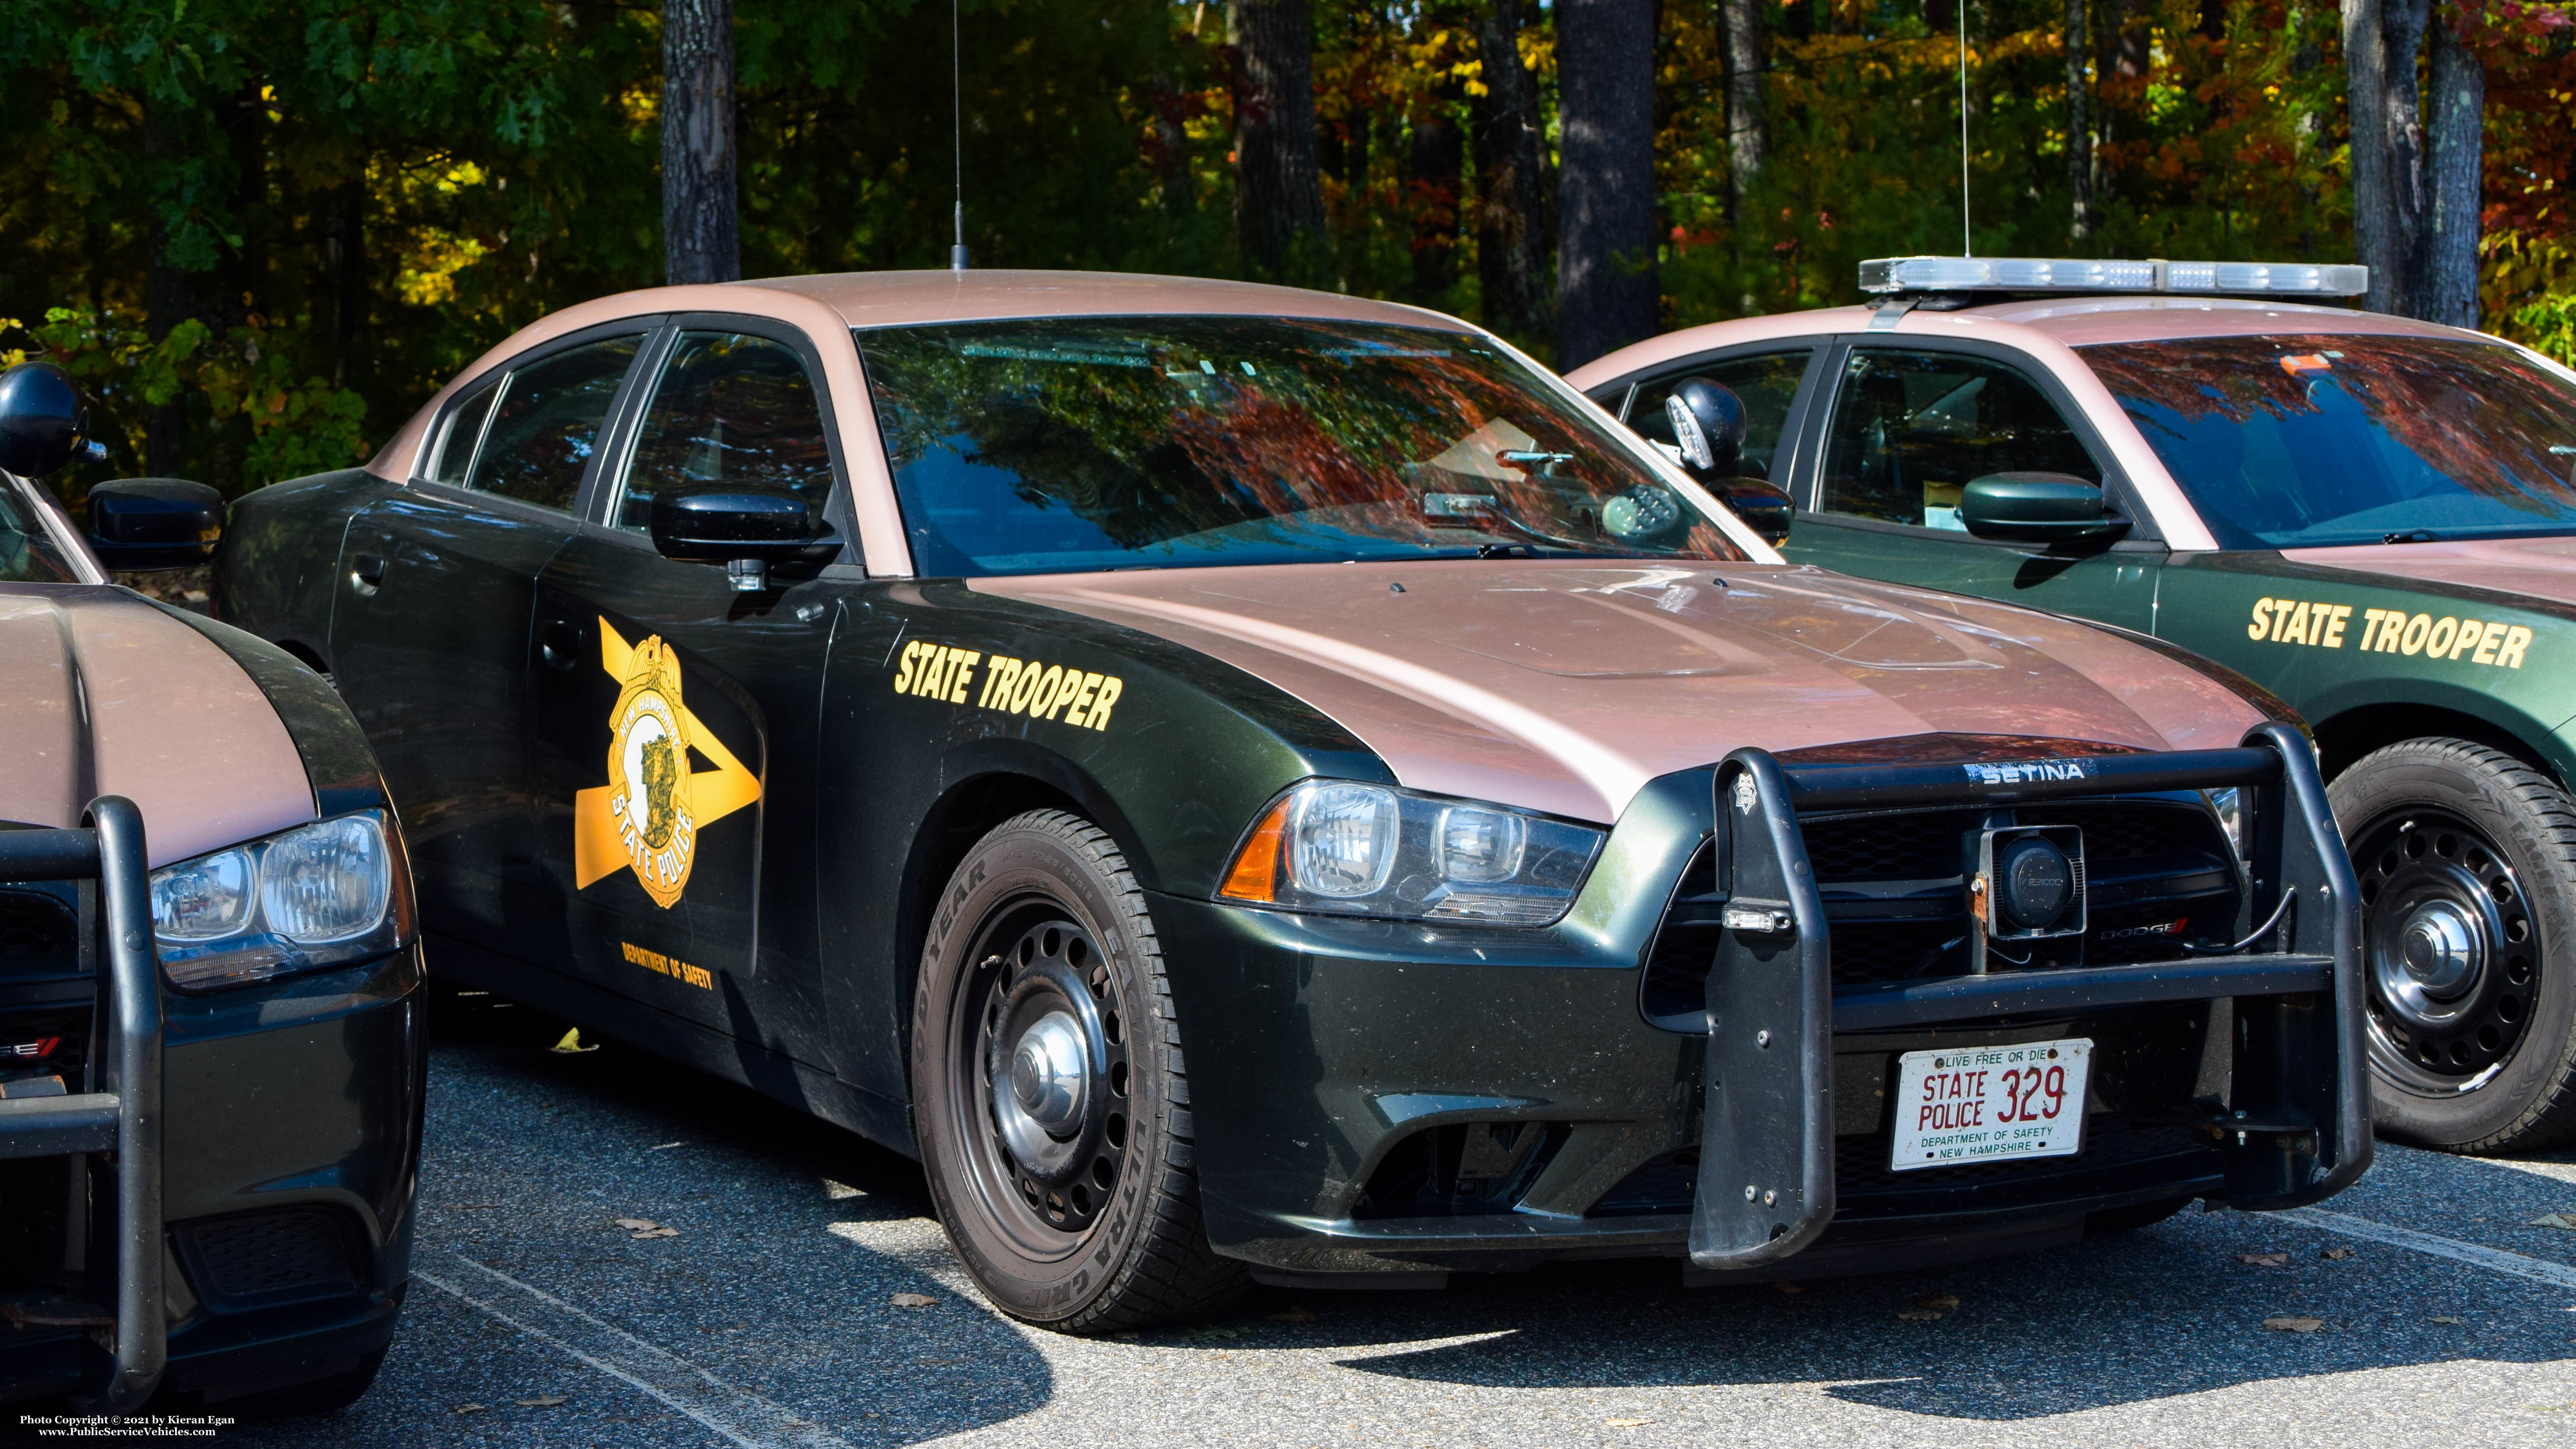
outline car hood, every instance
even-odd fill
[[[1466,561],[1225,568],[976,580],[973,587],[1149,632],[1232,663],[1330,715],[1380,755],[1407,787],[1609,823],[1648,779],[1750,746],[1779,751],[1927,733],[2042,736],[2147,750],[2234,746],[2263,715],[2233,690],[2158,651],[2097,628],[2023,609],[1784,565],[1608,565],[1593,561]]]
[[[2559,537],[2351,546],[2284,550],[2283,557],[2289,561],[2430,583],[2522,595],[2563,605],[2576,605],[2576,537]]]
[[[0,721],[0,821],[51,827],[78,825],[89,800],[111,793],[133,799],[143,816],[150,859],[155,866],[309,821],[316,814],[313,790],[295,743],[260,688],[213,642],[127,590],[108,586],[0,585]]]

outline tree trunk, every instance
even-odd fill
[[[179,139],[174,133],[172,109],[181,103],[147,94],[143,102],[143,147],[149,162],[154,191],[146,240],[145,310],[147,336],[157,344],[195,313],[193,277],[172,257],[172,221],[178,211],[172,185],[178,166]],[[185,398],[175,398],[149,408],[145,418],[144,471],[153,476],[175,476],[180,469],[185,430]]]
[[[2092,232],[2093,192],[2091,126],[2087,73],[2090,47],[2088,36],[2088,0],[2065,0],[2063,43],[2067,97],[2067,134],[2066,151],[2071,201],[2070,237],[2080,245]]]
[[[367,295],[363,229],[364,185],[353,180],[332,189],[328,194],[328,238],[326,246],[332,298],[333,386],[356,387],[364,380],[361,353],[367,315]]]
[[[664,79],[661,103],[662,179],[666,280],[673,285],[736,280],[740,275],[734,63],[731,0],[665,0],[662,33]]]
[[[1725,53],[1725,94],[1729,157],[1729,214],[1741,224],[1752,187],[1757,183],[1767,157],[1766,86],[1767,48],[1765,0],[1721,0]]]
[[[1149,95],[1153,110],[1151,153],[1161,204],[1168,213],[1185,214],[1195,210],[1195,188],[1189,164],[1187,137],[1182,123],[1183,105],[1178,82],[1168,67],[1154,72]]]
[[[1516,42],[1527,14],[1523,0],[1496,0],[1478,12],[1474,25],[1485,94],[1474,99],[1475,162],[1479,185],[1478,230],[1479,277],[1485,323],[1493,330],[1524,340],[1535,340],[1548,330],[1546,291],[1549,236],[1545,175],[1546,157],[1537,83],[1521,59]]]
[[[2397,311],[2402,268],[2397,264],[2404,245],[2390,180],[2388,139],[2384,123],[2387,57],[2381,0],[2341,0],[2342,47],[2346,70],[2356,260],[2370,270],[2366,303],[2373,311]]]
[[[1452,112],[1462,87],[1447,80],[1418,102],[1409,136],[1406,164],[1414,223],[1410,249],[1414,302],[1436,306],[1456,283],[1461,199],[1464,187],[1464,139]]]
[[[2421,304],[2415,316],[2464,328],[2476,328],[2480,317],[2478,249],[2482,207],[2484,72],[2482,60],[2463,45],[2447,19],[2432,24],[2429,90],[2431,95],[2429,211]]]
[[[1270,280],[1286,277],[1300,243],[1320,239],[1324,223],[1312,88],[1312,25],[1308,0],[1235,0],[1226,8],[1232,56],[1236,146],[1235,224],[1239,249],[1250,272]]]
[[[1655,333],[1659,322],[1653,116],[1654,0],[1558,0],[1560,207],[1557,368],[1564,371]]]

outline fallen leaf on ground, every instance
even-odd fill
[[[1806,1290],[1802,1284],[1788,1281],[1777,1281],[1773,1286],[1780,1292],[1786,1294],[1793,1294],[1802,1293]]]
[[[2459,1316],[2437,1315],[2429,1319],[2431,1323],[2458,1326],[2464,1324],[2465,1320]]]
[[[2576,1230],[2576,1215],[2561,1213],[2549,1213],[2532,1220],[2528,1225],[2542,1227]]]
[[[655,1145],[647,1150],[656,1152],[682,1147],[686,1145],[685,1141],[673,1141]]]
[[[514,1401],[518,1407],[544,1408],[558,1406],[568,1401],[567,1396],[542,1394]]]
[[[915,1308],[933,1306],[938,1300],[932,1296],[915,1292],[899,1292],[892,1294],[889,1301],[894,1306]]]
[[[2275,1252],[2241,1253],[2236,1255],[2237,1261],[2246,1265],[2262,1267],[2285,1267],[2289,1258],[2286,1251]]]
[[[1304,1323],[1317,1321],[1318,1315],[1302,1307],[1296,1307],[1280,1313],[1268,1315],[1269,1321],[1287,1323]]]
[[[843,1183],[823,1178],[822,1183],[827,1193],[827,1197],[832,1200],[841,1200],[863,1196],[861,1190]]]
[[[598,1050],[597,1045],[584,1046],[581,1042],[578,1027],[568,1030],[550,1050],[556,1053],[580,1053]]]
[[[1604,1421],[1606,1426],[1611,1427],[1626,1428],[1646,1426],[1652,1423],[1652,1419],[1644,1418],[1609,1418]]]
[[[631,1231],[645,1231],[654,1229],[658,1226],[654,1221],[637,1218],[620,1218],[613,1220],[616,1226]]]
[[[2317,1318],[2300,1316],[2266,1318],[2262,1324],[2264,1328],[2280,1332],[2307,1333],[2315,1332],[2323,1326],[2323,1320]]]
[[[2348,1260],[2356,1256],[2356,1250],[2346,1247],[2335,1247],[2322,1250],[2320,1254],[2321,1258],[2331,1261],[2341,1261]]]
[[[1941,1311],[1927,1308],[1899,1311],[1896,1316],[1902,1321],[1921,1322],[1937,1321],[1944,1316]]]
[[[1917,1306],[1924,1309],[1944,1311],[1955,1309],[1960,1306],[1962,1300],[1955,1295],[1944,1294],[1919,1299]]]
[[[458,1406],[450,1410],[451,1414],[462,1415],[487,1411],[488,1406],[477,1403],[470,1402]]]
[[[672,1238],[680,1235],[680,1230],[670,1227],[656,1227],[634,1232],[629,1236],[636,1240]]]

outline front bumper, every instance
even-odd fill
[[[408,1275],[426,1067],[421,958],[417,946],[339,969],[195,997],[161,990],[144,917],[137,962],[115,962],[98,988],[94,958],[114,955],[141,887],[139,858],[118,862],[109,802],[101,802],[102,840],[87,869],[27,870],[32,832],[12,832],[14,880],[80,882],[78,900],[106,928],[70,969],[0,981],[0,1024],[27,1016],[89,1024],[85,1091],[24,1101],[56,1116],[0,1118],[0,1198],[13,1208],[0,1230],[0,1402],[71,1393],[108,1412],[127,1412],[158,1387],[215,1400],[313,1379],[350,1367],[389,1341]]]
[[[2314,1200],[2343,1187],[2368,1163],[2367,1099],[2350,1091],[2349,931],[2339,910],[2310,910],[2291,949],[2270,954],[1938,981],[1838,994],[1792,967],[1788,1045],[1800,1073],[1766,1086],[1760,1134],[1729,1117],[1709,1128],[1710,1035],[1669,1030],[1640,1010],[1640,974],[1683,868],[1716,831],[1711,770],[1657,780],[1624,817],[1575,912],[1544,932],[1482,931],[1307,916],[1159,896],[1153,904],[1188,1058],[1192,1135],[1208,1232],[1217,1250],[1275,1272],[1356,1276],[1514,1270],[1557,1258],[1691,1255],[1698,1267],[1754,1276],[1771,1263],[1819,1273],[1835,1263],[2038,1245],[2080,1230],[2086,1214],[2196,1197],[2260,1208]],[[2078,1156],[1900,1174],[1887,1170],[1893,1061],[1903,1051],[2079,1037],[2096,1038],[2106,1066]],[[1786,1144],[1809,1215],[1783,1249],[1769,1229],[1734,1260],[1693,1239],[1703,1171],[1734,1180],[1768,1145]],[[2281,786],[2290,817],[2330,822],[2303,753]],[[1710,1000],[1748,1010],[1719,959]],[[2301,885],[2334,888],[2310,837]],[[1821,985],[1821,1011],[1800,1018],[1808,984]]]

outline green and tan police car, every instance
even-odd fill
[[[2365,897],[2377,1124],[2389,1136],[2460,1151],[2537,1147],[2576,1133],[2576,730],[2576,373],[2491,336],[2319,303],[2360,293],[2361,267],[1919,257],[1864,263],[1861,282],[1876,304],[1734,321],[1677,332],[1609,355],[1572,375],[1583,391],[1706,476],[1750,518],[1767,502],[1786,557],[1864,576],[1981,594],[2124,627],[2232,666],[2283,697],[2310,721]],[[2149,927],[2189,938],[2204,924],[2180,915]]]

